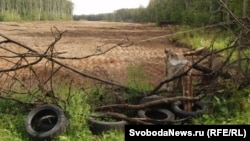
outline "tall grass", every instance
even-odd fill
[[[206,29],[196,30],[192,31],[191,29],[187,28],[181,28],[177,30],[184,31],[190,30],[190,32],[180,34],[173,36],[171,40],[178,43],[179,44],[185,45],[194,49],[202,47],[212,47],[215,49],[221,49],[229,45],[235,37],[235,36],[230,33],[229,31],[222,29],[218,28],[210,29]]]
[[[224,86],[224,92],[205,99],[204,101],[208,103],[210,107],[208,113],[201,116],[202,117],[195,118],[193,124],[250,124],[250,119],[249,117],[250,113],[249,109],[250,107],[250,94],[249,96],[250,86],[240,90],[236,88],[238,85],[236,81],[230,80],[225,80],[220,84]],[[211,48],[214,50],[219,50],[230,46],[231,45],[238,45],[234,43],[237,38],[231,31],[223,29],[218,28],[209,29],[197,30],[182,34],[176,35],[171,39],[176,43],[181,44],[189,47],[192,49],[203,47]],[[241,50],[236,50],[233,54],[230,59],[230,63],[236,61],[238,61],[230,67],[239,67],[240,63],[240,69],[246,73],[249,69],[249,60],[240,60],[239,56],[244,57],[249,56],[249,51],[250,53],[249,47]],[[234,77],[240,78],[240,72],[237,72]],[[183,29],[179,29],[182,31],[189,30],[187,27]],[[227,52],[223,52],[222,55],[227,56]],[[232,70],[227,67],[226,69]]]
[[[28,112],[24,110],[25,108],[25,107],[14,102],[9,101],[5,100],[0,100],[0,108],[1,106],[0,113],[0,140],[3,141],[24,141],[28,140],[28,136],[25,133],[25,125],[24,127],[25,116],[26,116]]]
[[[69,116],[70,125],[66,133],[62,135],[55,139],[55,141],[79,141],[83,140],[90,141],[112,141],[123,140],[123,133],[116,131],[104,133],[103,135],[95,136],[91,133],[88,127],[87,120],[91,111],[91,108],[88,102],[89,95],[80,90],[76,90],[71,92],[70,97],[66,103],[62,102],[60,103],[62,107],[65,107],[65,111]],[[27,109],[26,105],[21,105],[15,102],[8,101],[0,99],[0,141],[29,141],[29,137],[26,133],[24,123],[28,113],[31,109]],[[64,87],[59,87],[62,89],[56,89],[56,92],[60,92],[60,93],[63,98],[63,94],[66,97],[68,93],[67,89]]]
[[[228,91],[220,95],[218,95],[206,100],[207,104],[208,102],[210,106],[209,112],[205,114],[198,118],[194,119],[194,124],[202,124],[206,125],[213,124],[241,124],[239,125],[245,124],[249,124],[250,122],[250,117],[249,119],[250,113],[249,109],[250,107],[250,96],[249,92],[249,88],[238,91]]]
[[[116,141],[120,141],[124,140],[124,135],[122,132],[114,130],[114,131],[111,130],[100,135],[93,135],[89,129],[87,122],[87,119],[92,111],[91,106],[95,106],[101,104],[106,104],[114,102],[115,100],[113,95],[104,89],[103,85],[102,85],[84,89],[80,89],[78,88],[63,82],[60,82],[60,84],[53,84],[53,90],[54,92],[60,100],[58,104],[63,108],[69,117],[70,125],[67,130],[65,134],[62,135],[55,139],[55,141]],[[0,99],[0,141],[28,141],[29,138],[25,130],[24,122],[29,112],[32,108],[25,105],[19,104],[13,101],[6,100]],[[143,70],[141,65],[132,65],[128,67],[128,77],[127,86],[133,89],[140,91],[147,91],[152,88],[149,84],[146,79],[146,75]],[[30,98],[28,94],[17,98],[26,102],[29,100],[35,101],[34,97]],[[124,98],[128,98],[138,95],[132,91],[126,94]],[[101,97],[104,97],[103,101],[99,101]]]
[[[127,82],[126,84],[129,88],[134,89],[138,91],[144,92],[145,91],[149,91],[153,89],[153,87],[149,82],[147,78],[148,77],[144,70],[143,71],[143,67],[142,64],[130,64],[128,67],[128,77]]]

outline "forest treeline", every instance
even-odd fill
[[[65,20],[72,19],[73,4],[71,1],[67,0],[0,0],[0,21],[12,21],[27,20],[32,21],[37,20],[35,21],[46,20]]]
[[[250,0],[150,0],[148,7],[142,7],[130,9],[121,9],[117,10],[112,13],[101,14],[95,15],[75,15],[73,20],[80,20],[82,19],[96,21],[102,20],[109,21],[118,21],[141,22],[154,22],[158,23],[160,21],[171,21],[186,25],[199,26],[209,24],[226,21],[230,20],[230,16],[226,10],[221,5],[220,1],[226,4],[231,11],[238,17],[245,17],[250,14]]]
[[[153,22],[158,23],[161,21],[172,21],[176,23],[195,26],[199,26],[209,24],[221,22],[230,20],[230,15],[225,9],[225,7],[221,5],[220,1],[226,4],[231,11],[238,17],[247,17],[250,13],[250,0],[151,0],[150,1],[147,7],[143,7],[128,9],[120,9],[115,11],[111,13],[107,13],[95,15],[73,15],[73,3],[69,0],[0,0],[0,21],[10,21],[27,20],[31,21],[58,20],[84,20],[99,21],[103,20],[108,21],[143,22]]]

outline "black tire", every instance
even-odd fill
[[[146,109],[144,110],[139,110],[138,112],[138,116],[142,118],[146,118],[154,120],[153,124],[165,124],[170,122],[176,119],[175,118],[175,117],[174,113],[166,109]]]
[[[164,97],[156,95],[152,95],[147,97],[142,98],[139,102],[139,104],[142,104],[156,100],[158,100]]]
[[[123,120],[117,121],[107,122],[109,121],[101,121],[95,118],[97,116],[103,116],[103,114],[101,113],[92,113],[88,119],[88,122],[87,120],[89,127],[89,128],[92,133],[93,134],[98,135],[110,130],[118,130],[124,132],[125,128],[125,125],[128,124],[127,122]]]
[[[152,95],[150,96],[144,97],[139,100],[139,104],[143,104],[157,100],[159,100],[165,97],[157,95]],[[162,103],[162,104],[154,106],[149,107],[152,109],[169,109],[170,105],[169,103]]]
[[[64,111],[59,107],[55,105],[51,104],[46,104],[37,107],[30,111],[25,121],[25,126],[27,134],[33,139],[35,140],[44,141],[44,140],[48,141],[53,139],[54,138],[55,138],[66,131],[66,129],[69,124],[69,122],[66,116]]]
[[[187,111],[183,110],[183,105],[181,101],[177,101],[172,103],[171,104],[171,108],[173,112],[174,112],[176,116],[183,117],[183,118],[191,116],[198,116],[202,114],[206,111],[206,107],[207,108],[205,104],[200,101],[198,101],[194,102],[194,106],[192,107],[192,111]]]

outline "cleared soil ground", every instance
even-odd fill
[[[176,52],[182,52],[187,49],[182,47],[178,47],[170,43],[168,35],[172,33],[170,27],[163,29],[165,28],[156,27],[155,24],[122,23],[114,22],[101,22],[79,21],[64,21],[58,22],[23,22],[19,23],[13,22],[4,22],[0,23],[0,33],[14,40],[24,44],[40,52],[45,51],[48,47],[55,39],[51,30],[54,27],[61,31],[66,31],[63,35],[62,39],[55,45],[55,51],[65,53],[61,56],[68,57],[83,57],[95,53],[97,50],[102,51],[113,47],[126,40],[126,46],[118,46],[103,55],[90,57],[86,59],[76,60],[68,59],[70,60],[61,59],[60,61],[81,71],[90,73],[92,75],[105,79],[117,81],[122,84],[125,83],[128,77],[128,67],[132,64],[136,64],[141,66],[143,72],[147,73],[147,78],[144,80],[148,80],[151,84],[156,85],[164,78],[165,70],[165,64],[164,59],[165,55],[164,50],[167,49],[173,50]],[[65,78],[73,80],[76,83],[81,84],[85,82],[86,79],[70,71],[64,71],[59,73],[59,78]],[[46,75],[46,72],[44,71],[45,65],[41,64],[37,69],[39,75]],[[7,66],[3,60],[0,60],[1,68],[3,68]],[[127,46],[129,43],[134,43],[131,45]],[[1,54],[5,53],[2,49]],[[19,48],[12,48],[16,50]]]

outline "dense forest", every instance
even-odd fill
[[[73,4],[71,1],[67,0],[0,0],[0,21],[10,21],[27,20],[31,21],[36,20],[65,20],[72,19]]]
[[[168,21],[172,21],[176,22],[180,24],[186,24],[196,26],[200,26],[205,24],[218,23],[216,22],[227,21],[231,19],[227,11],[221,6],[220,1],[222,0],[150,0],[148,7],[141,7],[134,9],[121,9],[117,10],[112,13],[101,14],[95,15],[75,15],[74,18],[76,20],[82,20],[80,19],[99,21],[97,20],[114,21],[151,22]],[[250,14],[250,0],[223,0],[236,16],[241,17],[245,17]]]
[[[250,15],[250,0],[150,0],[150,1],[147,7],[142,7],[130,9],[121,9],[117,10],[112,13],[107,13],[95,15],[73,15],[73,3],[69,0],[0,0],[0,21],[10,21],[27,20],[31,21],[38,20],[38,21],[45,20],[67,20],[71,19],[78,20],[85,20],[98,21],[102,20],[109,21],[115,21],[138,22],[153,22],[157,23],[160,21],[171,21],[187,25],[198,26],[230,20],[230,17],[227,11],[221,6],[220,1],[227,4],[228,8],[233,12],[233,14],[239,17],[245,17]]]

